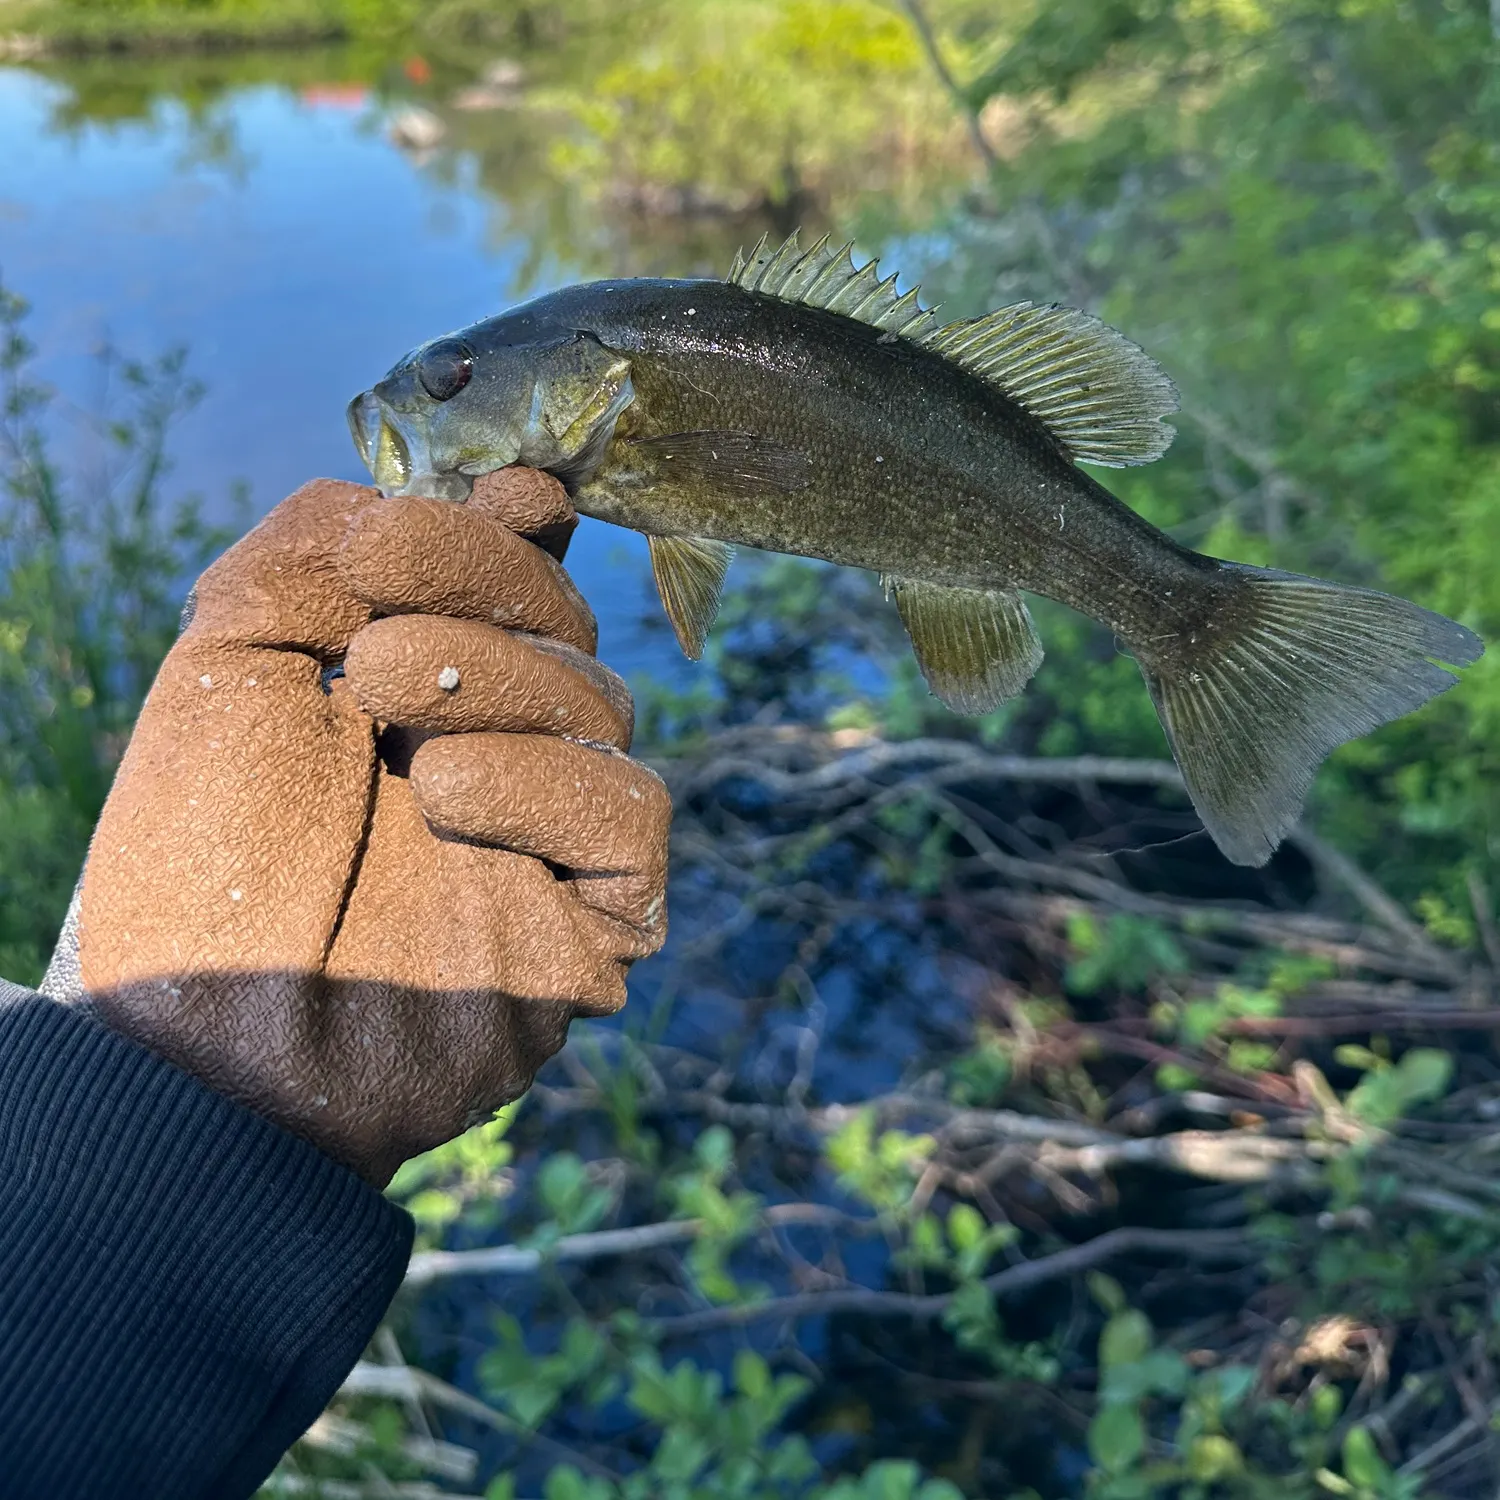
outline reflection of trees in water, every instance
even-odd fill
[[[368,85],[372,105],[418,104],[444,127],[442,143],[419,154],[420,166],[448,185],[477,188],[494,206],[493,237],[526,246],[522,286],[555,261],[595,274],[721,274],[737,245],[764,232],[852,224],[871,238],[928,220],[937,205],[971,180],[976,160],[904,21],[877,5],[772,0],[726,9],[708,0],[640,0],[611,8],[578,3],[498,21],[490,8],[450,2],[424,17],[413,32],[328,47],[184,56],[83,58],[48,63],[45,72],[67,88],[52,110],[52,128],[72,133],[92,124],[151,123],[177,107],[186,123],[190,162],[243,168],[228,100],[237,90],[262,85],[327,95],[330,85]]]

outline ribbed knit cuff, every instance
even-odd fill
[[[312,1422],[357,1359],[401,1282],[411,1247],[412,1220],[345,1167],[95,1021],[87,1012],[0,983],[0,1490],[10,1500],[165,1500],[236,1500],[251,1495],[289,1444]]]

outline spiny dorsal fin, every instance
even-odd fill
[[[705,638],[718,612],[724,579],[733,556],[732,546],[707,538],[671,537],[652,534],[648,538],[654,575],[661,601],[684,653],[694,661],[701,657]]]
[[[881,279],[874,259],[857,268],[852,257],[852,241],[833,249],[826,234],[805,252],[801,249],[796,231],[777,248],[771,250],[764,234],[748,254],[737,252],[727,281],[784,300],[837,312],[897,335],[919,340],[939,326],[935,314],[921,306],[917,287],[901,295],[896,292],[897,275]]]
[[[1042,421],[1075,459],[1117,468],[1153,462],[1167,450],[1176,432],[1161,419],[1179,408],[1174,383],[1141,348],[1098,319],[1076,309],[1022,302],[977,318],[948,324],[924,339],[927,346],[998,387]]]
[[[1021,692],[1043,660],[1043,650],[1022,597],[1012,589],[980,590],[933,584],[918,580],[887,576],[882,583],[894,597],[923,675],[934,695],[956,712],[974,715],[985,714]]]
[[[1118,468],[1152,462],[1166,452],[1176,432],[1161,419],[1178,408],[1177,392],[1171,380],[1141,348],[1104,323],[1076,309],[1023,302],[977,318],[940,326],[934,312],[921,308],[917,288],[898,296],[895,275],[881,280],[876,261],[855,267],[851,242],[835,249],[826,235],[804,252],[795,233],[773,250],[764,234],[748,254],[738,251],[727,280],[746,289],[843,314],[925,344],[996,387],[1045,423],[1074,459]]]

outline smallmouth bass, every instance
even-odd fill
[[[722,281],[637,279],[573,285],[418,347],[348,409],[355,441],[384,494],[466,498],[475,476],[518,462],[558,474],[581,513],[646,533],[662,603],[687,654],[699,656],[736,543],[876,571],[899,611],[930,689],[956,711],[983,714],[1023,689],[1043,657],[1022,593],[1053,597],[1107,625],[1137,660],[1196,809],[1221,851],[1236,864],[1264,865],[1298,817],[1318,766],[1334,747],[1418,708],[1458,679],[1438,663],[1470,665],[1485,647],[1465,626],[1392,595],[1211,558],[1183,547],[1124,505],[1077,463],[1125,467],[1158,459],[1175,435],[1163,419],[1178,407],[1174,385],[1140,348],[1095,318],[1074,309],[1025,303],[945,325],[910,292],[823,240],[804,251],[795,235],[774,250],[763,239]]]

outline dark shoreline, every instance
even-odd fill
[[[176,31],[126,30],[45,33],[25,30],[0,35],[0,64],[105,56],[160,56],[178,54],[208,55],[284,49],[349,41],[351,34],[346,25],[331,22],[287,24],[253,31],[230,28],[201,28]]]

